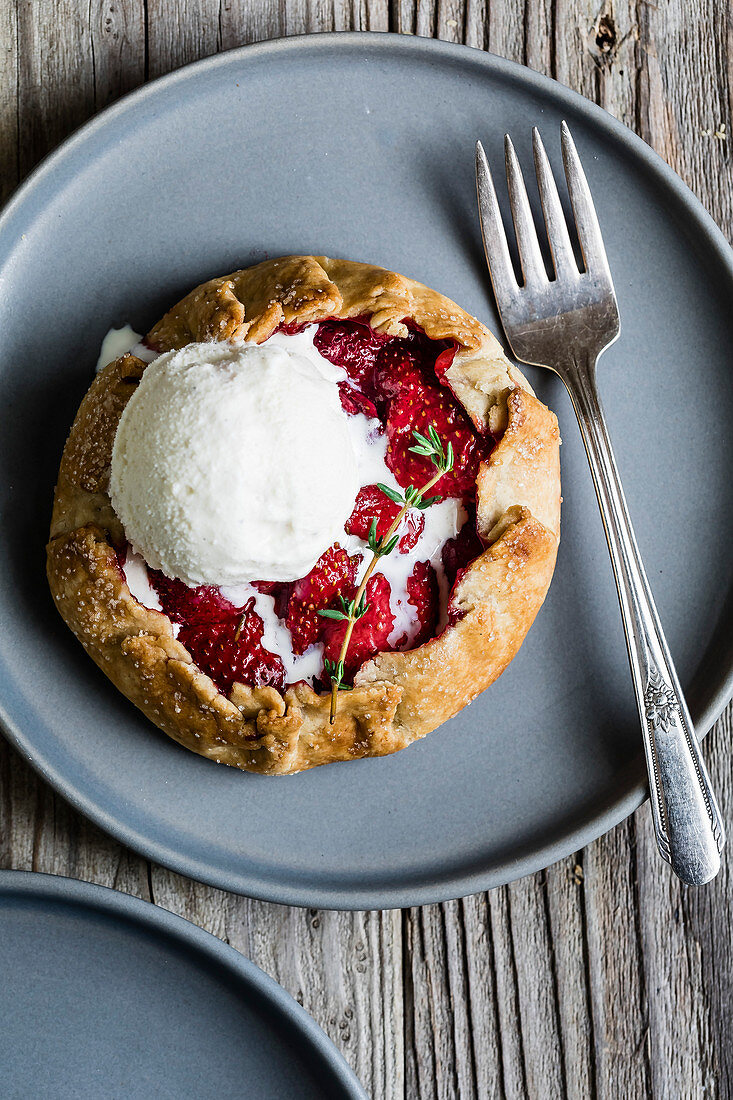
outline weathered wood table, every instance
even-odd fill
[[[149,864],[99,832],[54,795],[3,742],[0,746],[0,866],[70,875],[126,890],[183,915],[234,945],[291,991],[340,1047],[375,1099],[444,1097],[696,1098],[733,1096],[731,845],[724,870],[713,885],[697,891],[682,889],[657,858],[648,807],[598,842],[548,870],[503,889],[424,909],[350,914],[290,909],[227,895]],[[445,38],[494,51],[553,76],[598,102],[638,132],[681,174],[729,235],[733,229],[733,158],[730,143],[733,73],[728,51],[733,43],[733,16],[726,0],[391,0],[0,0],[0,199],[4,199],[45,153],[92,114],[145,80],[216,51],[279,35],[327,30],[391,30]],[[730,711],[708,738],[704,748],[729,826],[733,804]]]

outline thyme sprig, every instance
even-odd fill
[[[398,530],[407,512],[412,509],[424,510],[441,499],[437,496],[425,496],[454,467],[454,453],[451,441],[444,447],[434,425],[429,425],[426,435],[414,430],[412,434],[416,442],[408,451],[430,459],[437,472],[422,487],[408,486],[403,494],[387,485],[379,483],[378,487],[389,499],[400,506],[400,510],[382,539],[377,536],[377,517],[373,518],[366,543],[373,555],[353,599],[347,601],[343,596],[339,596],[340,608],[319,610],[318,614],[323,617],[346,622],[347,625],[338,660],[334,662],[327,659],[324,663],[325,671],[331,682],[330,724],[335,722],[339,690],[352,690],[352,686],[344,683],[345,661],[355,624],[370,609],[365,596],[367,584],[380,559],[392,553],[399,539]]]

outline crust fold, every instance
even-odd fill
[[[130,354],[107,366],[95,379],[81,405],[64,450],[55,495],[47,562],[48,580],[60,613],[100,668],[151,721],[185,747],[215,761],[266,774],[289,774],[325,763],[393,753],[422,737],[460,710],[502,673],[518,650],[545,597],[552,576],[559,538],[560,486],[557,421],[505,357],[496,339],[476,320],[444,296],[401,275],[368,265],[326,258],[293,256],[267,262],[203,284],[184,298],[151,330],[147,340],[162,352],[204,340],[265,341],[280,324],[365,316],[380,331],[403,336],[410,318],[433,339],[452,339],[459,346],[446,380],[480,431],[504,433],[477,476],[477,526],[486,543],[486,551],[463,572],[452,593],[450,626],[426,645],[405,653],[381,653],[358,671],[353,692],[341,694],[335,725],[328,723],[329,700],[302,683],[284,691],[236,684],[226,699],[176,639],[168,616],[144,607],[130,594],[114,550],[125,537],[107,496],[112,446],[120,416],[146,366]]]

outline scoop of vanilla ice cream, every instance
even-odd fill
[[[109,494],[128,539],[150,566],[190,584],[234,585],[254,580],[292,581],[308,573],[322,552],[342,535],[360,485],[356,461],[332,366],[296,338],[273,339],[264,344],[197,343],[161,356],[146,368],[138,387],[123,411],[113,446]]]

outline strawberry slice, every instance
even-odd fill
[[[371,419],[378,418],[378,413],[375,403],[359,390],[351,386],[345,381],[340,381],[338,385],[341,404],[345,412],[350,415],[361,413]]]
[[[434,369],[436,376],[442,385],[448,386],[449,384],[446,378],[447,372],[454,360],[458,347],[454,342],[452,345],[440,353],[435,360]]]
[[[126,563],[129,545],[125,540],[120,545],[114,547],[115,552],[116,566],[123,580],[125,577],[124,568]]]
[[[422,645],[434,636],[437,628],[440,610],[438,581],[436,572],[430,561],[416,562],[412,573],[407,581],[408,602],[415,608],[420,627],[409,647],[414,648]]]
[[[440,480],[433,490],[434,494],[444,498],[449,496],[463,498],[473,493],[482,449],[466,418],[456,407],[445,390],[421,380],[407,384],[391,402],[386,427],[389,442],[386,461],[401,486],[425,484],[435,473],[435,468],[429,458],[412,452],[415,441],[413,434],[416,430],[425,435],[431,425],[436,429],[444,448],[451,442],[454,453],[454,469]]]
[[[285,685],[285,670],[280,657],[266,650],[261,644],[264,628],[263,620],[254,610],[255,601],[253,596],[241,611],[237,610],[234,616],[220,622],[202,621],[188,621],[182,626],[178,639],[187,649],[200,669],[210,676],[221,692],[228,695],[234,682],[258,686],[269,685],[281,688]]]
[[[389,498],[375,483],[362,488],[358,494],[353,512],[345,526],[346,532],[367,541],[373,519],[377,518],[377,537],[383,540],[401,507]],[[421,512],[412,509],[405,517],[401,525],[402,533],[396,547],[399,553],[405,553],[414,548],[424,528],[425,520]]]
[[[149,581],[159,597],[163,610],[167,616],[177,623],[192,621],[199,623],[217,622],[235,617],[239,613],[237,608],[222,596],[218,589],[213,586],[190,587],[177,579],[170,578],[158,570],[148,569]]]
[[[351,380],[361,389],[368,393],[371,387],[371,380],[377,356],[381,348],[393,338],[388,335],[374,331],[365,320],[354,319],[349,321],[327,321],[320,324],[314,338],[314,345],[323,357],[344,369]]]
[[[389,442],[386,461],[401,486],[425,484],[434,474],[436,469],[428,458],[410,452],[415,443],[413,430],[426,434],[430,424],[435,427],[445,447],[452,442],[455,458],[454,470],[442,479],[435,489],[435,495],[463,497],[473,493],[479,461],[484,450],[468,419],[459,408],[451,392],[439,384],[430,370],[434,350],[425,347],[425,338],[413,333],[409,340],[397,341],[380,350],[375,370],[374,381],[375,402],[384,419]],[[448,348],[440,352],[434,362],[443,377],[455,354],[455,348]]]
[[[375,574],[367,583],[365,596],[368,607],[365,615],[355,623],[344,664],[347,676],[352,678],[361,665],[378,652],[389,648],[387,641],[394,624],[394,618],[390,606],[390,585],[384,574]],[[344,621],[324,619],[325,626],[323,634],[324,657],[334,662],[338,660],[347,625]],[[344,595],[346,599],[352,599],[356,593],[353,585]]]
[[[291,634],[294,654],[301,654],[312,644],[320,639],[326,620],[318,615],[319,610],[327,608],[336,595],[354,584],[360,555],[350,557],[339,545],[334,545],[322,554],[311,572],[304,578],[294,583],[288,606],[286,622]]]
[[[279,687],[284,686],[285,671],[280,657],[266,650],[261,643],[264,631],[264,622],[254,609],[254,597],[242,608],[238,608],[224,598],[215,586],[189,587],[179,580],[170,578],[159,571],[148,569],[150,582],[158,595],[164,612],[181,627],[177,638],[188,650],[199,668],[209,676],[223,693],[227,694],[235,681],[261,686],[267,684]]]
[[[374,377],[374,387],[378,402],[388,404],[399,395],[403,389],[420,385],[423,381],[423,375],[420,368],[417,350],[413,348],[405,341],[398,341],[382,349],[376,363]]]
[[[476,520],[475,507],[469,509],[469,514],[468,518],[461,528],[457,536],[446,541],[442,549],[441,555],[446,577],[450,588],[454,586],[457,576],[473,561],[483,553],[485,547],[476,530]]]

